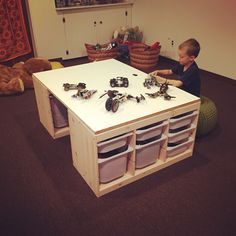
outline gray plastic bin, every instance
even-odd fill
[[[123,176],[126,172],[127,166],[127,160],[129,153],[133,151],[133,150],[130,146],[126,151],[115,155],[108,158],[100,159],[101,158],[98,159],[99,173],[99,179],[100,183],[106,183]]]
[[[97,146],[98,150],[98,154],[99,158],[106,158],[114,155],[124,151],[128,148],[128,138],[133,134],[132,133],[128,133],[109,139],[98,143]]]
[[[154,141],[147,144],[141,145],[136,145],[136,160],[135,164],[136,168],[141,168],[145,167],[154,163],[158,160],[162,143],[166,138],[163,134],[162,136],[163,137],[159,139]]]
[[[194,111],[194,112],[188,115],[178,118],[170,118],[169,131],[171,133],[179,132],[181,129],[181,127],[184,127],[184,129],[190,128],[189,127],[193,121],[193,120],[196,116],[197,115],[197,111]]]
[[[146,144],[153,141],[158,139],[162,137],[161,136],[163,132],[163,127],[167,125],[167,121],[166,121],[162,123],[152,127],[145,129],[140,129],[136,130],[136,144]]]
[[[168,158],[173,157],[184,152],[192,145],[193,141],[192,137],[191,139],[190,137],[189,140],[185,142],[180,144],[173,147],[167,147],[167,156]]]
[[[182,141],[180,140],[184,140],[187,139],[191,136],[193,132],[196,127],[196,126],[192,124],[190,127],[190,128],[184,130],[177,133],[169,133],[168,136],[168,143],[173,143],[171,144],[177,143]]]
[[[68,121],[68,113],[66,107],[56,98],[51,94],[49,96],[51,108],[52,113],[53,123],[55,128],[60,128],[64,127],[69,126]]]

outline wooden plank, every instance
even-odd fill
[[[52,137],[55,138],[55,134],[52,116],[51,107],[49,99],[49,92],[45,86],[33,75],[33,80],[34,88],[36,99],[38,109],[39,117],[40,121]]]
[[[87,128],[76,116],[76,115],[69,110],[68,113],[69,118],[70,134],[72,154],[73,163],[76,169],[81,175],[96,195],[98,194],[99,184],[98,175],[99,177],[98,170],[98,158],[96,141],[93,135]]]
[[[189,112],[191,111],[198,110],[200,105],[200,98],[199,100],[192,103],[183,105],[177,108],[173,108],[173,110],[171,112],[171,117],[179,115],[183,113]]]
[[[55,128],[54,131],[54,137],[55,139],[60,138],[66,136],[68,136],[70,134],[70,130],[69,127],[64,127],[62,128]]]
[[[99,142],[112,137],[125,133],[127,133],[145,126],[162,121],[169,119],[171,113],[169,112],[165,112],[157,115],[153,115],[149,117],[136,120],[129,124],[124,125],[114,128],[110,130],[106,130],[102,133],[96,134],[96,138],[97,142]]]
[[[169,123],[168,121],[167,126],[166,124],[163,128],[163,135],[165,135],[167,137],[163,142],[161,146],[160,155],[159,154],[159,159],[164,162],[165,160],[166,162],[167,154],[167,149],[168,137]]]
[[[130,136],[129,144],[133,149],[133,150],[129,156],[127,166],[127,172],[128,172],[132,175],[134,175],[135,171],[135,157],[136,153],[135,149],[136,141],[136,135],[135,131],[131,132],[133,133],[131,137]]]

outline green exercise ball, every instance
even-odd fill
[[[203,136],[207,134],[214,129],[217,123],[217,109],[215,104],[212,100],[207,97],[203,96],[201,96],[201,102],[199,115],[198,122],[197,131],[197,135],[198,137]]]

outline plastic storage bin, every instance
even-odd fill
[[[179,116],[173,117],[170,119],[169,129],[169,133],[175,133],[185,129],[189,128],[192,122],[194,117],[197,115],[197,111],[195,111],[190,114],[185,116],[181,116],[179,119]]]
[[[130,147],[126,151],[115,155],[108,158],[98,159],[99,173],[99,177],[100,183],[106,183],[123,176],[126,173],[127,161],[129,153],[134,150]]]
[[[69,125],[68,122],[68,113],[66,107],[56,98],[51,94],[49,96],[51,108],[52,113],[53,123],[55,128],[60,128],[65,127]]]
[[[194,130],[196,126],[192,124],[190,127],[190,128],[184,130],[177,133],[169,133],[168,136],[168,146],[175,146],[179,144],[184,142],[184,141],[188,140],[189,136],[190,137]]]
[[[101,158],[107,158],[111,156],[115,155],[124,151],[127,150],[128,146],[128,138],[133,134],[131,133],[126,133],[128,134],[124,134],[101,142],[97,144],[98,152],[98,157]]]
[[[173,147],[167,147],[167,156],[168,158],[173,157],[179,154],[184,152],[185,151],[192,145],[193,141],[193,139],[192,138],[188,138],[190,139],[186,142],[180,144]]]
[[[160,153],[161,145],[164,139],[166,139],[167,138],[163,135],[162,134],[162,138],[146,144],[144,145],[136,145],[136,162],[135,164],[136,168],[142,168],[152,164],[156,162],[158,158]]]
[[[163,122],[157,122],[155,126],[149,125],[151,126],[146,126],[149,128],[143,128],[136,130],[136,144],[141,145],[143,145],[158,139],[161,138],[162,132],[163,132],[163,128],[166,124],[167,126],[167,121]]]

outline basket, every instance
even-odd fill
[[[137,68],[138,69],[144,70],[148,70],[156,67],[157,62],[158,60],[161,47],[160,44],[158,47],[154,48],[151,47],[145,44],[134,44],[129,47],[129,51],[131,63],[131,65]]]
[[[117,58],[118,56],[118,49],[117,47],[110,49],[106,50],[105,47],[106,49],[109,45],[109,43],[101,45],[101,47],[103,49],[95,49],[95,46],[90,44],[85,44],[86,50],[87,50],[88,58],[91,61],[97,61],[109,59],[113,58]]]

